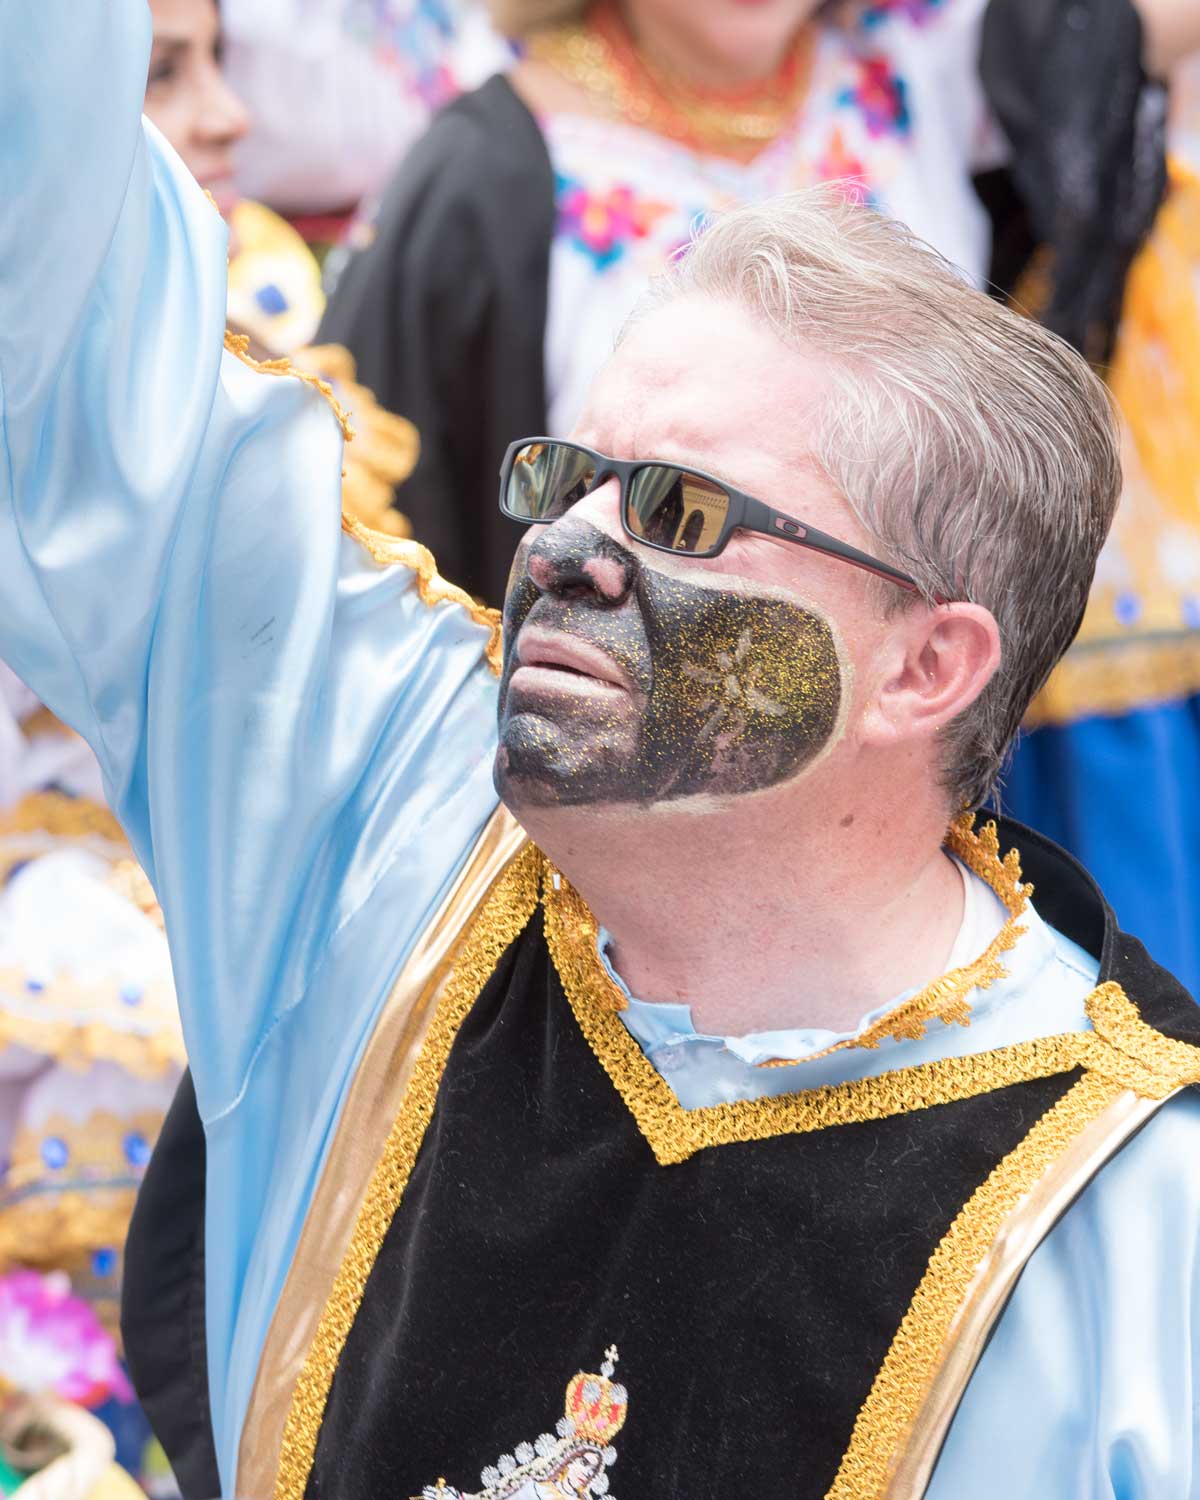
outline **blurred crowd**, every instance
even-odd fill
[[[430,550],[441,573],[490,605],[500,603],[517,532],[495,506],[496,468],[514,435],[569,433],[592,378],[651,278],[720,209],[824,181],[902,220],[971,278],[1048,324],[1103,369],[1122,415],[1126,490],[1074,648],[1041,691],[1005,782],[1004,810],[1057,838],[1092,869],[1121,920],[1195,991],[1200,983],[1200,406],[1200,68],[1186,59],[1200,41],[1195,5],[1164,0],[637,0],[150,0],[154,31],[144,108],[230,224],[228,326],[249,358],[290,361],[330,386],[357,432],[345,458],[344,507],[358,524]],[[0,1494],[41,1479],[46,1496],[175,1491],[122,1364],[119,1319],[122,1247],[138,1184],[186,1062],[160,908],[109,810],[91,752],[0,663],[0,1393]]]

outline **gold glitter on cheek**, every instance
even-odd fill
[[[838,726],[843,687],[837,647],[830,625],[814,612],[784,599],[697,588],[660,576],[646,587],[654,608],[646,608],[655,678],[642,748],[649,769],[668,780],[659,795],[678,796],[702,792],[742,792],[775,784],[797,773],[821,752]]]

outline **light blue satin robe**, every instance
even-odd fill
[[[225,1493],[233,1493],[238,1438],[265,1334],[354,1069],[393,978],[492,810],[495,683],[482,658],[486,635],[456,605],[425,606],[405,570],[381,570],[339,531],[340,434],[324,401],[299,381],[255,375],[224,352],[225,227],[176,158],[139,116],[150,43],[145,0],[0,0],[0,654],[96,749],[109,795],[162,899],[208,1150],[206,1241],[209,1370],[215,1437]],[[1191,1097],[1172,1102],[1093,1184],[1034,1257],[972,1383],[930,1493],[939,1499],[1200,1500],[1195,1473],[1200,1110]],[[971,1051],[973,1032],[952,1028],[937,1045]],[[1020,1013],[1038,1015],[1037,995],[1024,994]]]

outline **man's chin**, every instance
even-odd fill
[[[501,799],[514,813],[522,809],[583,806],[622,799],[621,789],[628,786],[627,767],[618,763],[610,747],[584,742],[553,721],[536,714],[522,713],[502,722],[493,771],[494,784]]]

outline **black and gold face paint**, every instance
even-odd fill
[[[505,661],[501,685],[496,783],[509,806],[621,803],[649,804],[698,795],[727,796],[771,787],[799,773],[824,749],[838,725],[843,686],[837,646],[829,621],[799,604],[778,596],[704,585],[700,568],[694,584],[643,560],[584,520],[567,516],[549,528],[516,560],[505,607]],[[598,686],[577,674],[523,673],[515,681],[519,633],[526,627],[549,640],[581,642],[617,665],[623,686]]]

